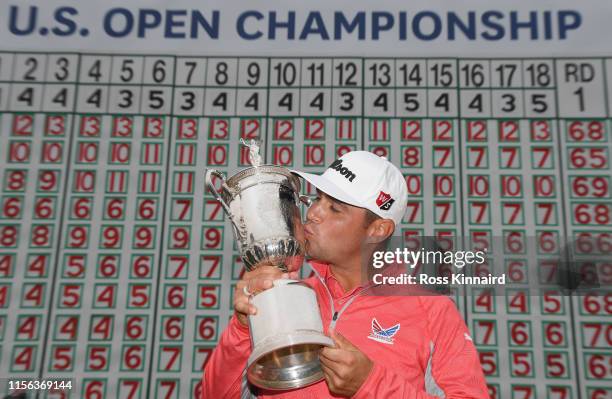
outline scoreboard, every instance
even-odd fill
[[[487,262],[468,271],[474,275],[506,274],[507,285],[494,288],[455,287],[454,299],[474,338],[492,398],[611,398],[612,386],[612,51],[609,26],[589,24],[595,11],[567,3],[574,19],[564,20],[564,36],[580,39],[566,44],[558,37],[519,35],[518,46],[501,51],[465,42],[459,55],[447,36],[438,50],[398,49],[385,42],[363,44],[373,52],[363,53],[350,37],[331,43],[289,46],[284,42],[254,42],[252,51],[220,36],[211,48],[185,40],[173,51],[166,36],[105,43],[101,33],[63,39],[58,35],[44,39],[2,31],[0,52],[0,392],[8,394],[14,381],[71,381],[71,389],[37,389],[39,397],[198,398],[203,368],[232,313],[232,291],[244,272],[227,218],[203,182],[207,167],[231,174],[249,165],[248,150],[239,140],[261,139],[265,162],[318,173],[347,151],[365,149],[388,158],[404,173],[409,194],[406,216],[397,231],[407,243],[428,235],[453,246],[459,239],[474,249],[487,249]],[[579,47],[593,30],[600,32],[598,47]],[[92,22],[106,10],[97,4],[85,20]],[[3,16],[18,20],[17,9],[4,6]],[[39,6],[41,16],[59,2]],[[235,5],[217,5],[220,12],[230,12]],[[183,1],[182,7],[199,7],[196,3]],[[206,32],[214,39],[211,21]]]

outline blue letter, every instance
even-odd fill
[[[215,9],[212,13],[212,23],[209,23],[199,11],[193,9],[192,13],[191,30],[190,38],[198,38],[198,32],[197,28],[199,24],[203,27],[210,39],[218,39],[219,35],[219,11]]]
[[[17,18],[18,6],[10,6],[9,27],[9,31],[15,35],[22,36],[30,34],[34,31],[36,23],[37,13],[37,7],[33,6],[30,6],[30,10],[28,22],[28,26],[24,29],[19,29],[17,26]]]
[[[372,40],[379,40],[379,35],[381,31],[387,31],[392,28],[394,23],[394,19],[392,14],[388,12],[372,12]],[[384,24],[380,20],[387,20]]]
[[[246,11],[239,16],[236,26],[239,36],[244,39],[249,40],[253,40],[258,39],[264,34],[258,30],[254,33],[247,33],[245,30],[245,20],[250,17],[254,17],[258,21],[264,18],[263,14],[257,11]]]
[[[105,16],[103,23],[104,29],[107,34],[112,37],[124,37],[128,35],[132,30],[134,21],[133,16],[130,11],[124,8],[115,8],[108,11]],[[125,19],[125,26],[123,30],[115,30],[112,26],[112,18],[116,15],[122,15]]]
[[[185,38],[185,32],[175,32],[174,29],[176,27],[185,27],[185,20],[175,20],[175,16],[183,16],[187,15],[187,10],[167,10],[166,13],[165,30],[164,37],[169,38]]]
[[[532,10],[529,14],[529,21],[523,22],[518,22],[518,12],[512,11],[510,14],[510,22],[511,40],[518,40],[518,30],[522,28],[527,28],[531,30],[531,39],[534,40],[538,39],[537,16],[537,12]]]
[[[581,24],[581,15],[577,11],[570,10],[566,11],[559,11],[558,17],[559,25],[559,39],[567,39],[567,31],[570,30],[577,29]]]
[[[553,36],[552,28],[553,30],[552,21],[552,15],[550,11],[546,11],[543,13],[544,17],[544,36],[545,40],[551,40]]]
[[[161,21],[161,15],[158,10],[150,9],[139,9],[138,34],[136,35],[140,38],[145,38],[145,31],[150,28],[154,28],[160,25]],[[147,18],[150,16],[153,18],[151,19]]]
[[[319,12],[310,12],[306,21],[304,24],[304,27],[300,35],[299,39],[302,40],[306,39],[308,35],[312,34],[316,34],[320,35],[323,40],[329,40],[329,36],[324,23],[321,16]]]
[[[430,11],[418,12],[413,19],[413,24],[412,28],[414,34],[419,40],[423,40],[427,41],[436,39],[440,34],[442,28],[441,23],[440,17],[435,13]],[[434,26],[433,31],[429,34],[424,34],[421,29],[420,24],[423,18],[428,17],[432,19]]]
[[[70,7],[61,7],[56,10],[55,15],[55,20],[59,23],[65,26],[68,29],[64,30],[57,27],[50,29],[54,34],[58,36],[68,36],[72,34],[76,31],[77,26],[75,22],[71,19],[65,17],[64,14],[77,15],[78,11],[74,8]]]
[[[276,12],[270,12],[269,19],[268,39],[276,39],[276,28],[286,28],[288,32],[287,33],[287,40],[293,40],[295,36],[295,11],[288,11],[288,22],[277,22],[276,17]]]
[[[497,11],[486,11],[481,17],[483,25],[494,30],[496,33],[483,32],[481,35],[484,39],[489,40],[499,40],[503,39],[504,35],[504,27],[500,24],[492,20],[494,19],[501,20],[504,16],[501,12]]]
[[[449,40],[455,40],[455,29],[457,26],[467,38],[471,40],[476,40],[475,17],[475,12],[471,10],[468,14],[468,26],[460,19],[456,13],[452,12],[448,12],[448,36]]]
[[[350,23],[346,18],[342,12],[335,12],[334,17],[334,40],[342,40],[342,28],[349,34],[353,32],[357,27],[358,31],[358,40],[365,40],[365,12],[362,11],[357,13],[354,18]]]

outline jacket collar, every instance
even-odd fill
[[[312,267],[319,275],[323,283],[327,286],[329,291],[334,299],[339,299],[346,298],[350,297],[358,291],[364,288],[364,285],[360,285],[348,291],[344,290],[341,285],[333,274],[331,268],[329,264],[315,261],[308,261]]]

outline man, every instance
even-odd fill
[[[326,333],[334,340],[335,347],[321,349],[320,361],[326,379],[312,385],[295,390],[278,392],[251,389],[258,397],[291,398],[328,398],[335,397],[372,398],[488,398],[488,393],[476,350],[465,325],[451,300],[442,296],[397,295],[391,296],[372,295],[373,283],[362,279],[362,269],[374,249],[371,243],[382,243],[391,236],[404,215],[408,196],[405,181],[400,171],[385,159],[365,151],[355,151],[346,154],[332,163],[322,176],[295,172],[316,187],[318,195],[308,210],[304,230],[305,248],[316,276],[304,281],[316,292]],[[284,274],[270,266],[262,266],[246,274],[237,285],[234,295],[235,314],[205,368],[202,389],[202,398],[241,398],[252,397],[243,374],[251,349],[247,315],[256,313],[254,306],[249,304],[248,295],[270,288],[274,278],[296,278],[298,273]]]

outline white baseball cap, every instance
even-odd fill
[[[368,151],[351,151],[334,161],[323,174],[319,175],[292,170],[292,172],[300,176],[329,196],[351,205],[368,209],[380,217],[393,220],[396,226],[400,224],[406,210],[408,195],[406,183],[404,177],[398,168],[386,159]]]

